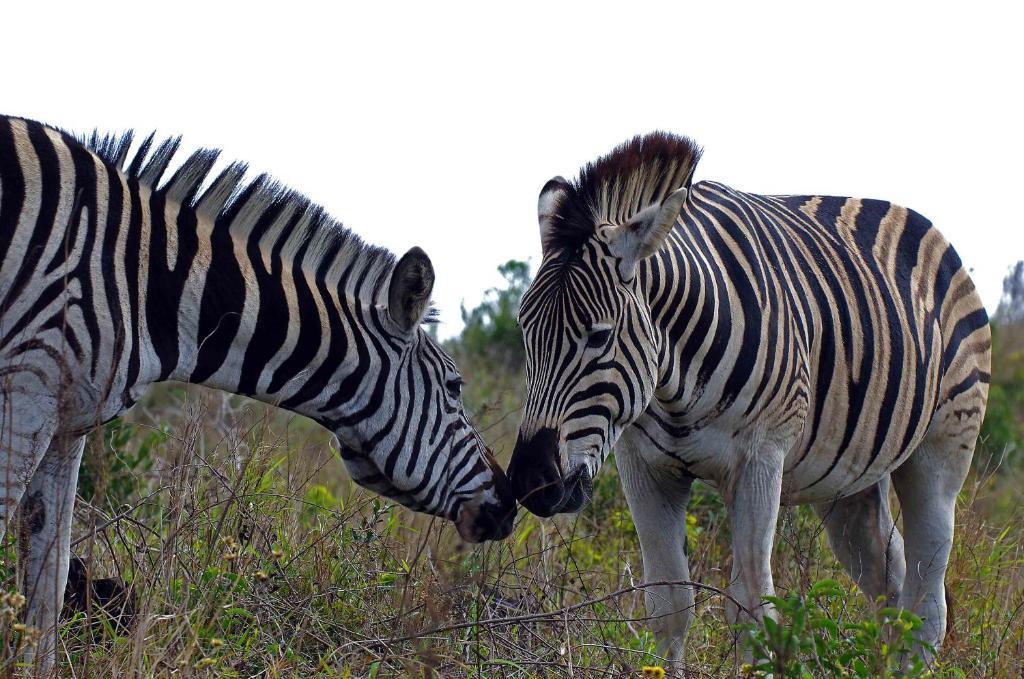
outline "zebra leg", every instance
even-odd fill
[[[48,447],[56,425],[48,404],[31,399],[8,384],[0,385],[0,540],[6,536],[25,491]]]
[[[690,574],[686,549],[686,511],[693,479],[671,471],[652,468],[633,447],[624,444],[625,434],[616,447],[616,461],[622,486],[640,542],[644,569],[643,582],[690,581]],[[682,659],[687,631],[692,618],[695,591],[689,586],[656,586],[645,590],[645,601],[650,626],[656,638],[659,653],[673,663]]]
[[[727,619],[732,623],[758,621],[765,615],[773,615],[773,608],[765,602],[765,596],[775,596],[771,570],[771,557],[780,503],[784,454],[777,446],[764,446],[753,451],[739,453],[744,457],[735,465],[730,481],[723,485],[723,495],[730,517],[732,529],[733,566],[729,592],[731,599],[726,601]]]
[[[80,464],[85,443],[85,436],[55,437],[34,475],[22,505],[22,532],[19,545],[21,552],[19,562],[22,590],[27,600],[26,624],[42,631],[36,648],[28,647],[25,659],[30,664],[34,662],[37,676],[48,676],[53,672],[58,636],[57,620],[62,607],[69,566],[71,527]]]
[[[923,619],[924,624],[920,637],[921,642],[937,650],[945,635],[947,610],[944,588],[944,579],[953,538],[956,499],[968,473],[974,446],[963,445],[954,438],[947,441],[930,437],[891,475],[900,502],[906,550],[906,573],[898,606],[911,610]],[[929,660],[932,655],[926,649],[919,650]]]
[[[833,552],[860,589],[872,600],[885,596],[887,606],[895,606],[898,602],[906,570],[905,565],[903,539],[895,525],[891,511],[889,499],[890,480],[888,474],[876,484],[856,494],[831,502],[814,505],[814,509],[825,526]]]

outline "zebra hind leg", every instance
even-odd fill
[[[973,450],[952,439],[929,438],[891,475],[900,503],[903,520],[906,560],[906,573],[898,606],[912,611],[922,618],[924,623],[920,638],[924,645],[916,650],[929,661],[932,655],[927,646],[937,650],[945,635],[947,608],[944,587],[944,579],[953,540],[956,499],[969,471]]]
[[[885,605],[894,606],[898,603],[906,571],[903,539],[895,525],[889,502],[890,478],[886,476],[876,484],[856,494],[831,502],[814,505],[814,509],[826,529],[831,548],[850,576],[871,600],[885,597]]]
[[[34,667],[37,676],[50,676],[54,669],[58,630],[57,622],[62,607],[69,567],[71,527],[80,464],[85,443],[85,436],[55,437],[35,472],[22,504],[19,571],[23,592],[27,600],[25,621],[28,626],[38,629],[41,634],[37,645],[26,650],[25,661]]]

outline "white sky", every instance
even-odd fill
[[[75,131],[135,129],[184,135],[185,147],[215,146],[309,195],[368,240],[400,252],[419,244],[431,255],[438,275],[434,296],[443,313],[442,336],[459,332],[459,301],[475,304],[484,290],[500,282],[495,267],[510,258],[539,260],[535,209],[538,190],[554,174],[573,176],[580,166],[637,133],[663,129],[691,136],[706,149],[696,176],[761,193],[825,193],[889,199],[920,211],[946,233],[970,268],[990,310],[995,308],[1006,267],[1024,256],[1024,219],[1021,212],[1024,148],[1024,10],[995,3],[881,3],[833,4],[617,3],[606,10],[596,3],[361,3],[349,9],[337,3],[228,4],[212,2],[94,4],[6,3],[0,15],[0,111],[43,120]]]

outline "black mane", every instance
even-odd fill
[[[154,134],[147,135],[129,159],[134,133],[129,131],[119,135],[94,133],[78,140],[103,160],[146,187],[210,220],[216,229],[230,225],[234,234],[253,227],[268,210],[299,217],[293,222],[303,237],[288,242],[310,244],[304,261],[315,262],[324,257],[360,268],[369,284],[360,286],[359,295],[370,294],[374,303],[381,302],[387,291],[387,283],[397,258],[387,249],[367,243],[307,197],[282,185],[264,173],[249,181],[245,181],[247,165],[241,162],[230,163],[199,193],[220,156],[220,150],[201,149],[194,152],[177,168],[171,178],[161,183],[162,178],[180,146],[180,137],[167,138],[154,147]],[[363,276],[348,276],[350,283],[357,282]]]
[[[664,200],[675,189],[690,186],[695,167],[701,155],[701,149],[690,138],[659,131],[636,137],[618,146],[610,153],[584,166],[575,180],[569,183],[567,195],[557,205],[545,243],[545,249],[576,250],[595,233],[596,228],[604,223],[621,224],[650,204]]]

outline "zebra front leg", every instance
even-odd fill
[[[690,581],[687,553],[686,511],[693,479],[670,470],[653,468],[645,461],[637,449],[624,442],[624,435],[616,449],[616,460],[623,489],[640,542],[643,562],[643,582]],[[694,592],[692,586],[653,586],[645,591],[645,602],[651,628],[657,642],[659,653],[674,664],[682,660],[687,632],[692,618],[694,603]]]
[[[729,623],[759,622],[764,615],[774,615],[774,608],[764,600],[766,596],[775,596],[771,570],[771,557],[780,503],[784,456],[780,447],[765,445],[753,450],[741,451],[728,480],[722,485],[723,497],[729,513],[732,531],[733,565],[729,591],[730,597],[725,606]],[[743,649],[744,657],[749,657],[749,649]]]
[[[19,570],[22,590],[26,598],[26,624],[39,630],[41,635],[36,646],[27,648],[25,660],[34,666],[37,676],[49,676],[54,668],[58,632],[57,621],[62,607],[69,566],[71,527],[80,464],[85,443],[85,437],[55,437],[35,472],[22,503]]]
[[[5,383],[0,385],[0,539],[6,536],[14,518],[21,499],[50,443],[55,426],[52,416],[51,402],[40,399],[34,399],[18,390],[16,386]]]

